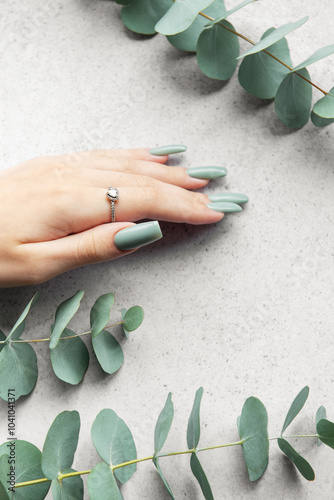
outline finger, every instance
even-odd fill
[[[166,183],[180,186],[186,189],[200,189],[209,183],[210,172],[207,179],[199,179],[189,175],[187,168],[181,167],[174,167],[158,164],[153,162],[129,159],[118,159],[94,158],[81,165],[84,169],[80,169],[79,175],[87,179],[89,184],[102,187],[110,184],[110,172],[116,172],[134,175],[139,175],[153,178]],[[226,170],[222,166],[221,171],[222,176],[226,175]]]
[[[115,203],[115,218],[117,222],[130,221],[136,221],[144,219],[160,220],[176,222],[184,222],[192,224],[205,224],[217,222],[223,217],[222,213],[209,208],[210,201],[206,195],[185,190],[179,187],[155,181],[149,186],[140,188],[136,187],[119,187],[119,198]],[[83,191],[80,196],[67,210],[71,215],[68,233],[79,232],[85,229],[111,221],[111,206],[104,189],[89,189]]]
[[[23,284],[40,283],[66,271],[90,264],[112,260],[128,254],[143,246],[154,242],[162,237],[161,229],[157,220],[148,223],[134,224],[127,222],[101,225],[85,231],[52,241],[26,244],[20,246],[20,251],[25,260],[26,264],[31,270],[29,276],[22,276]]]
[[[53,158],[66,163],[71,166],[86,166],[88,161],[92,162],[93,160],[104,159],[112,160],[118,158],[148,161],[159,163],[165,163],[168,159],[168,154],[159,154],[159,155],[150,153],[151,149],[149,148],[137,148],[133,149],[112,149],[110,150],[106,149],[90,150],[75,152],[65,155],[61,155]]]

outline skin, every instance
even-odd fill
[[[42,283],[57,275],[74,268],[94,263],[112,260],[134,251],[119,251],[114,243],[114,236],[120,230],[142,219],[160,220],[196,224],[208,224],[222,220],[223,214],[209,209],[206,205],[210,201],[206,195],[191,191],[207,185],[208,181],[195,179],[187,175],[186,168],[165,166],[168,156],[151,156],[148,148],[129,150],[102,150],[81,152],[69,155],[36,158],[0,172],[1,197],[0,202],[1,223],[0,242],[0,287],[8,287]],[[119,188],[120,197],[116,204],[116,223],[110,223],[110,203],[105,195],[109,185]]]

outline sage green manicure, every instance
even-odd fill
[[[248,196],[244,194],[238,193],[214,193],[216,194],[209,195],[208,198],[213,202],[229,202],[239,204],[243,204],[248,202],[249,200]]]
[[[223,177],[227,175],[227,171],[225,167],[213,166],[208,166],[206,167],[196,167],[188,168],[186,172],[190,176],[194,178],[203,179],[213,179]]]
[[[119,231],[115,236],[114,240],[116,247],[120,250],[128,250],[138,248],[151,243],[158,240],[162,238],[162,234],[159,223],[158,221],[152,221],[148,222],[142,223],[131,226]]]
[[[163,146],[150,149],[149,153],[152,155],[159,156],[180,153],[184,152],[187,150],[187,146],[183,145],[166,145],[168,146]]]
[[[234,203],[225,202],[221,202],[217,201],[218,202],[214,202],[207,205],[211,210],[217,211],[223,213],[229,213],[238,212],[242,211],[242,208],[238,205]]]

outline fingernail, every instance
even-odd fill
[[[138,248],[154,242],[158,240],[163,236],[161,231],[160,226],[158,221],[152,221],[138,224],[131,226],[119,231],[115,236],[114,240],[116,247],[120,250],[128,250]]]
[[[242,204],[247,203],[249,200],[248,196],[244,194],[238,193],[218,193],[210,195],[207,197],[213,202],[229,202],[233,203]]]
[[[227,171],[225,167],[211,166],[207,166],[209,167],[196,167],[188,168],[186,172],[189,176],[200,179],[213,179],[226,176],[227,175]]]
[[[206,206],[212,210],[224,213],[240,212],[243,209],[240,206],[234,203],[225,202],[221,202],[217,201],[209,204]]]
[[[183,145],[166,145],[168,146],[163,146],[150,149],[149,153],[152,155],[160,156],[185,152],[187,150],[187,146]]]

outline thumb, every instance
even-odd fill
[[[38,273],[42,276],[46,274],[44,280],[48,279],[69,270],[86,265],[112,260],[131,253],[140,247],[153,242],[161,238],[162,234],[159,223],[156,221],[144,222],[146,223],[135,224],[128,222],[103,224],[82,232],[70,235],[56,240],[25,245],[30,246],[30,253],[34,252],[40,268]]]

